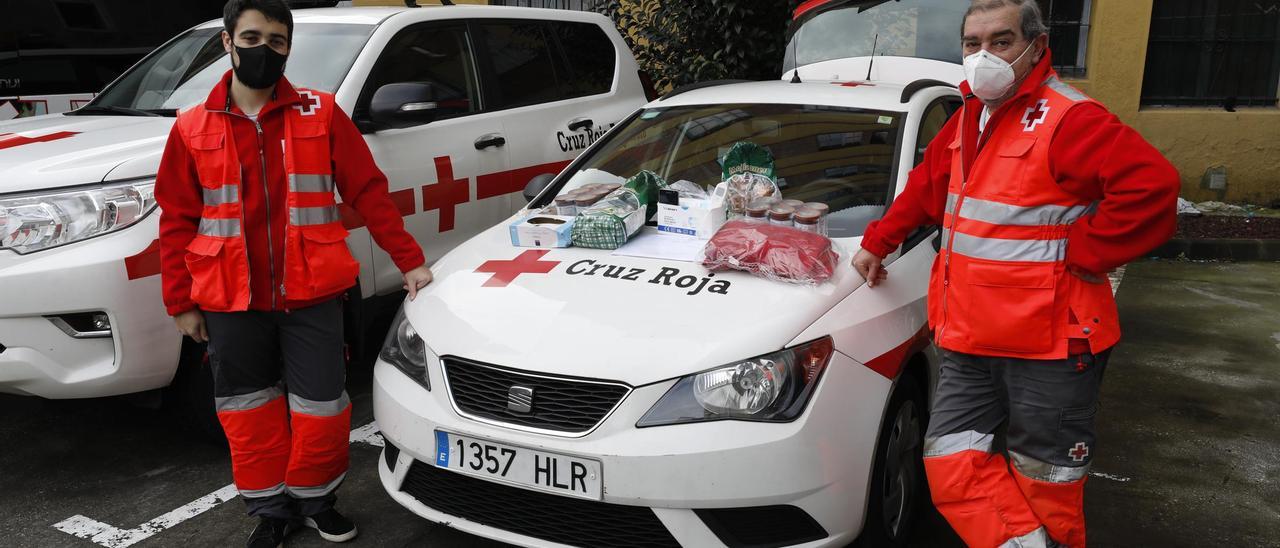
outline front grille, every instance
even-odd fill
[[[769,548],[794,545],[826,538],[829,534],[812,517],[798,507],[786,505],[773,506],[718,509],[702,509],[694,511],[723,543],[732,548]]]
[[[467,360],[447,357],[442,360],[449,391],[456,408],[463,415],[515,425],[569,434],[583,433],[592,429],[612,411],[631,389],[624,384],[608,381],[591,381],[523,373]],[[525,414],[508,410],[508,393],[514,385],[529,388],[533,391],[531,410]]]
[[[432,509],[477,523],[523,535],[561,544],[590,547],[646,548],[660,548],[680,546],[649,508],[605,503],[536,492],[478,479],[441,469],[420,461],[413,461],[400,489]]]

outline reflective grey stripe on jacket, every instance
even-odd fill
[[[960,208],[959,217],[999,225],[1028,226],[1065,225],[1073,223],[1092,209],[1093,205],[1064,206],[1051,204],[1039,206],[1023,207],[975,198],[967,197]],[[949,200],[949,208],[954,206]]]
[[[1079,102],[1091,99],[1075,88],[1063,82],[1056,76],[1049,76],[1043,84],[1046,86],[1074,102]]]
[[[217,412],[228,411],[241,411],[253,409],[260,407],[282,396],[283,392],[277,387],[274,386],[246,394],[214,398]]]
[[[295,226],[303,226],[327,224],[339,221],[341,219],[337,205],[331,206],[303,207],[290,207],[290,222]]]
[[[323,192],[332,193],[334,189],[334,182],[331,175],[323,174],[291,174],[288,176],[289,186],[289,190],[293,192]]]
[[[951,249],[957,253],[971,257],[996,261],[1051,262],[1064,260],[1068,239],[1044,240],[1018,240],[980,237],[957,232],[954,236]]]
[[[288,397],[291,411],[313,416],[325,417],[329,417],[338,415],[350,405],[349,397],[345,389],[341,394],[338,399],[329,401],[320,401],[310,400],[291,393]]]
[[[238,185],[232,184],[225,184],[222,186],[214,189],[202,188],[202,196],[204,205],[209,206],[216,206],[238,202]]]
[[[1058,483],[1069,483],[1081,480],[1088,474],[1090,464],[1074,467],[1054,465],[1014,451],[1009,451],[1010,458],[1015,469],[1025,477],[1045,482]]]
[[[198,233],[202,235],[217,237],[230,237],[239,236],[241,232],[241,225],[239,219],[217,219],[201,218],[198,229]]]
[[[327,495],[335,490],[342,482],[345,478],[346,472],[344,472],[334,480],[324,485],[319,486],[307,487],[294,486],[290,485],[286,487],[287,491],[293,496],[299,498],[313,498]]]
[[[983,434],[975,431],[969,430],[926,439],[924,447],[924,457],[942,457],[968,450],[975,450],[990,453],[994,438],[993,434]]]
[[[1046,548],[1050,546],[1047,532],[1042,526],[1028,533],[1012,538],[1001,544],[999,548]]]

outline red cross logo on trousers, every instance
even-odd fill
[[[304,116],[309,116],[314,115],[321,105],[321,102],[319,97],[306,90],[299,90],[298,93],[303,99],[304,103],[293,106]]]
[[[476,273],[489,273],[493,274],[483,285],[483,287],[506,287],[521,274],[547,274],[561,262],[557,261],[540,261],[539,259],[551,250],[526,250],[513,260],[491,260],[484,263],[475,270]]]
[[[1089,456],[1089,447],[1083,442],[1078,442],[1072,449],[1067,452],[1074,462],[1082,462]]]
[[[1028,107],[1022,119],[1024,126],[1024,132],[1030,132],[1034,130],[1036,126],[1043,123],[1046,119],[1050,109],[1047,105],[1048,99],[1041,99],[1033,107]],[[1038,113],[1038,116],[1034,117],[1032,116]]]

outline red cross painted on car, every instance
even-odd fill
[[[1068,451],[1068,454],[1074,462],[1083,462],[1089,455],[1089,447],[1083,442],[1077,442],[1073,448]]]
[[[1051,108],[1047,106],[1048,99],[1041,99],[1035,105],[1027,108],[1022,119],[1024,126],[1024,132],[1029,132],[1033,131],[1037,125],[1044,123]]]
[[[72,132],[62,131],[33,137],[20,135],[12,133],[0,133],[0,149],[5,149],[40,142],[46,142],[68,138],[77,134],[79,132]]]
[[[551,250],[528,250],[523,252],[513,260],[494,260],[486,261],[475,270],[476,273],[488,273],[493,274],[483,285],[483,287],[506,287],[521,274],[545,274],[550,272],[561,262],[557,261],[540,261],[541,258]]]
[[[434,158],[437,176],[437,183],[422,186],[423,198],[423,211],[439,210],[438,232],[442,233],[455,229],[455,207],[470,201],[470,183],[469,178],[454,179],[452,164],[448,156]]]

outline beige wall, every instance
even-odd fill
[[[1070,82],[1104,104],[1124,121],[1137,129],[1180,170],[1183,183],[1182,196],[1194,201],[1212,199],[1263,204],[1280,199],[1280,108],[1239,107],[1234,114],[1220,108],[1164,107],[1139,108],[1153,0],[1094,0],[1086,64],[1087,78]],[[1227,167],[1228,185],[1224,194],[1201,188],[1201,179],[1207,168],[1219,165]]]

